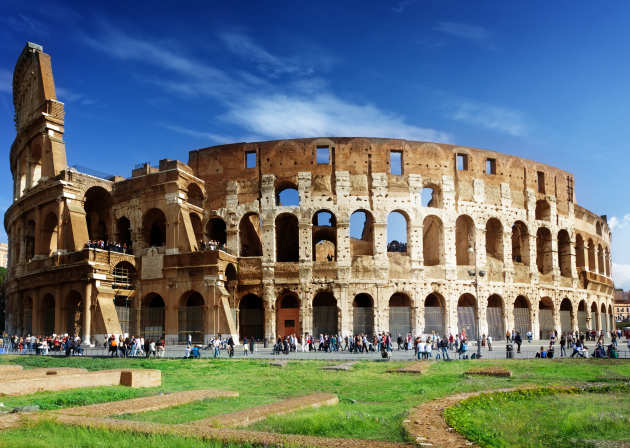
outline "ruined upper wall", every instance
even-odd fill
[[[513,206],[519,208],[525,207],[526,189],[556,198],[559,214],[568,215],[568,204],[575,201],[573,174],[541,163],[492,151],[453,145],[392,139],[362,138],[315,138],[232,144],[201,149],[189,152],[189,164],[195,172],[210,187],[208,192],[211,209],[223,207],[224,187],[226,180],[235,180],[239,182],[239,203],[257,199],[261,177],[266,174],[274,174],[278,183],[289,182],[297,185],[297,172],[311,172],[313,177],[331,181],[331,193],[335,192],[335,171],[348,171],[355,187],[368,189],[372,173],[389,173],[389,185],[401,190],[406,190],[408,175],[421,175],[425,184],[440,184],[443,176],[454,177],[458,199],[472,199],[473,179],[483,177],[487,195],[491,200],[499,201],[501,183],[509,184],[512,195]],[[391,175],[390,156],[391,151],[402,151],[402,175]],[[319,146],[330,146],[330,162],[326,164],[317,164],[316,153]],[[255,152],[257,156],[257,168],[246,168],[246,152]],[[456,158],[459,153],[467,156],[467,170],[458,170]],[[496,174],[486,173],[487,160],[492,160]],[[538,172],[544,173],[544,185],[539,191]]]

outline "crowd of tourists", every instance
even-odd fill
[[[204,251],[208,250],[212,251],[217,250],[221,250],[226,251],[225,244],[215,240],[203,241],[205,240],[200,240],[198,246],[200,251]]]
[[[133,253],[130,246],[128,246],[126,242],[121,243],[102,240],[88,240],[84,248],[105,250],[115,252],[129,254]]]
[[[109,357],[146,357],[163,358],[166,354],[166,346],[164,338],[149,338],[130,336],[126,336],[120,335],[117,339],[115,335],[110,335],[105,344]]]
[[[49,336],[33,336],[29,334],[23,337],[15,335],[13,336],[4,333],[0,339],[0,348],[8,353],[23,354],[47,355],[51,352],[61,352],[68,356],[84,354],[81,338],[78,336],[72,336],[67,334],[61,335],[53,334]]]

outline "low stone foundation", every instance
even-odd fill
[[[11,379],[0,383],[0,395],[12,396],[29,394],[44,391],[56,391],[79,388],[123,385],[131,387],[157,387],[161,385],[161,371],[157,370],[130,369],[120,370],[107,370],[83,373],[68,373],[68,369],[57,369],[57,374],[15,379]],[[52,371],[56,369],[41,369]]]

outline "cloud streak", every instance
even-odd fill
[[[434,28],[434,30],[451,36],[479,43],[487,41],[490,37],[490,33],[482,26],[472,25],[456,22],[443,21],[438,23]]]
[[[612,231],[620,229],[624,229],[630,225],[630,213],[627,213],[629,214],[625,214],[622,218],[618,218],[615,216],[611,216],[613,217],[609,218],[608,223],[609,227]]]
[[[523,136],[527,135],[527,126],[523,117],[519,111],[489,104],[470,100],[459,100],[451,108],[449,118],[477,126],[507,134],[514,136]]]
[[[0,92],[6,93],[10,93],[12,90],[12,75],[9,71],[4,69],[0,69]]]
[[[444,132],[407,123],[404,117],[383,110],[372,104],[361,104],[345,100],[331,91],[325,79],[312,75],[312,70],[308,66],[295,63],[291,59],[275,56],[243,34],[235,33],[224,33],[219,36],[228,51],[259,65],[262,77],[243,70],[223,70],[190,57],[175,47],[159,45],[151,41],[138,39],[108,25],[104,25],[102,34],[98,36],[84,36],[84,42],[89,46],[120,60],[131,60],[157,68],[173,75],[169,77],[161,76],[143,80],[172,93],[190,98],[209,97],[217,100],[226,110],[220,117],[222,121],[241,128],[251,134],[267,138],[281,138],[332,135],[390,137],[437,141],[452,141],[452,137]],[[224,143],[228,138],[219,132],[199,131],[171,124],[167,129],[197,138]],[[272,82],[268,79],[281,75],[291,77],[285,82]]]

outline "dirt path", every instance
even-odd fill
[[[238,397],[240,393],[231,391],[215,390],[196,390],[177,392],[168,394],[156,395],[120,401],[102,403],[53,411],[52,414],[61,414],[77,416],[82,416],[101,417],[127,413],[137,413],[162,409],[189,403],[193,401],[210,398],[225,397]]]
[[[315,408],[327,405],[334,405],[338,403],[338,396],[328,393],[315,393],[306,396],[294,397],[284,400],[239,411],[233,413],[214,416],[206,419],[193,422],[195,425],[219,427],[229,427],[246,426],[271,416],[295,412],[307,408]]]
[[[418,374],[422,374],[429,369],[431,365],[431,361],[415,361],[417,362],[412,362],[407,366],[403,368],[398,369],[388,370],[388,372],[393,373],[399,373]]]

